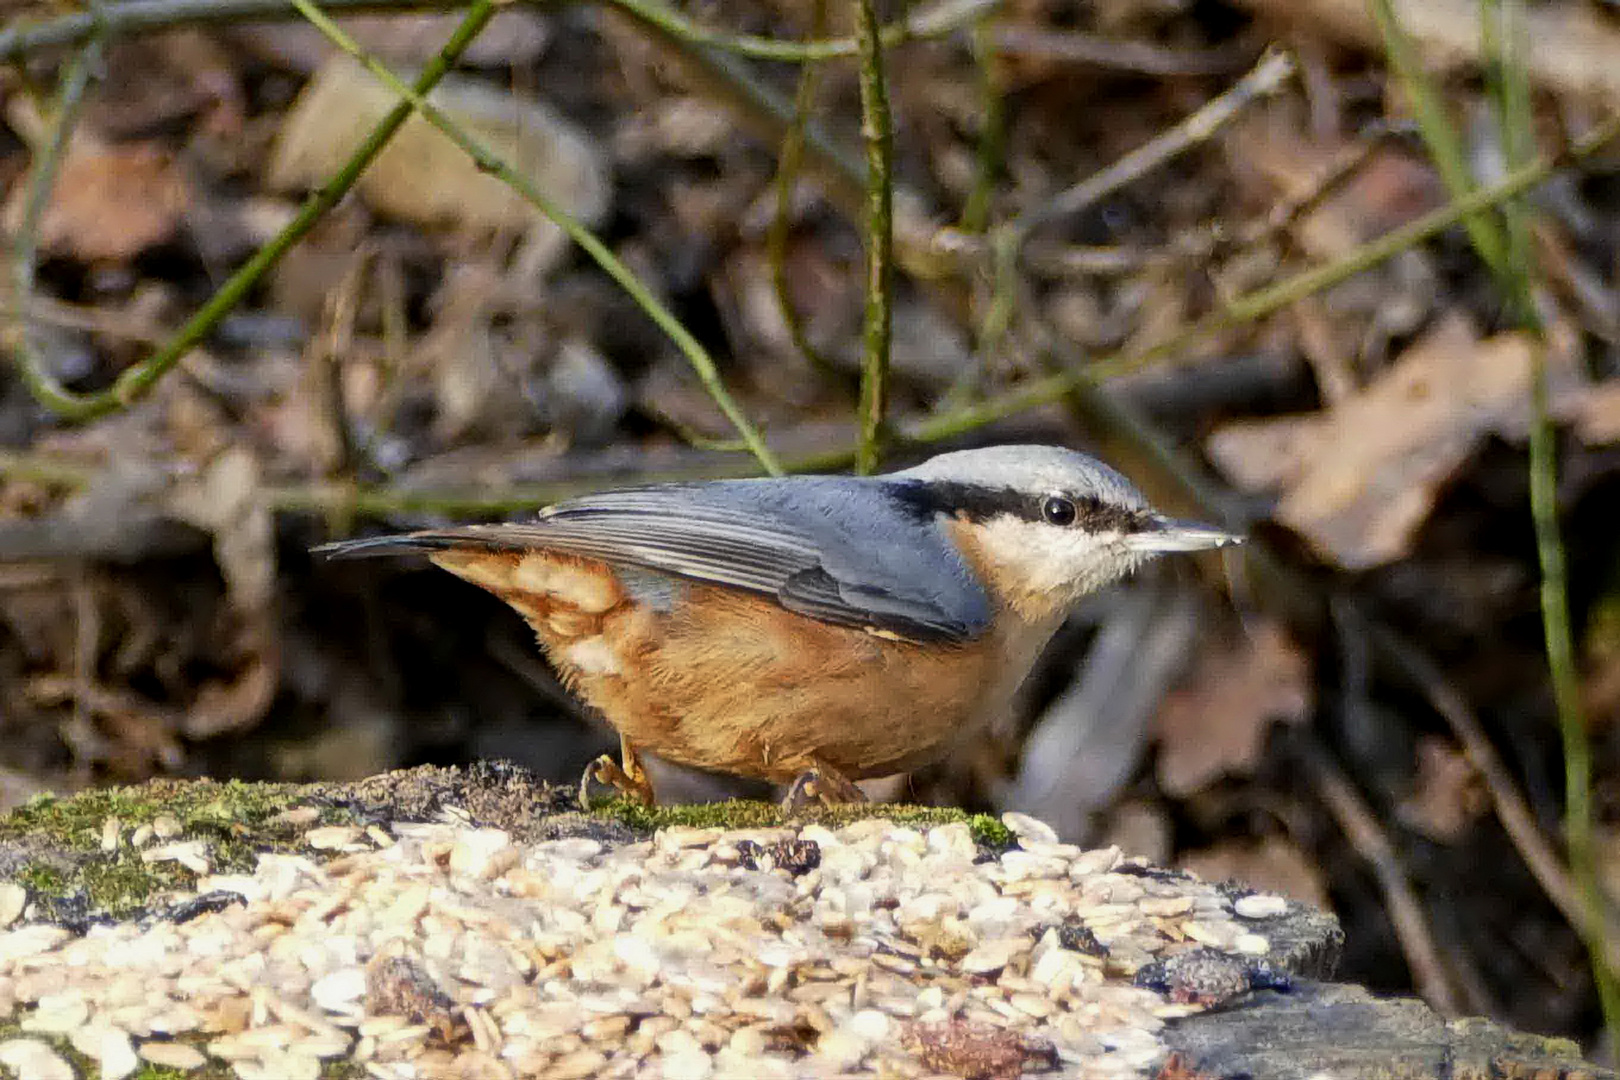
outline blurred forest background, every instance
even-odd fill
[[[507,758],[569,783],[611,739],[562,693],[518,618],[492,597],[420,564],[320,565],[309,546],[365,530],[514,515],[579,490],[634,481],[758,473],[713,390],[721,384],[788,469],[848,467],[872,378],[868,283],[873,175],[893,190],[892,327],[883,467],[987,442],[1052,441],[1101,453],[1173,511],[1225,521],[1255,538],[1241,553],[1157,569],[1091,603],[1060,635],[1017,704],[962,758],[873,789],[886,798],[1032,811],[1073,837],[1315,901],[1344,920],[1346,978],[1593,1043],[1603,1023],[1594,975],[1620,947],[1620,682],[1620,217],[1620,7],[1600,0],[950,0],[870,5],[812,0],[615,1],[505,4],[470,44],[450,14],[400,0],[324,4],[369,58],[415,79],[453,37],[460,54],[432,98],[454,129],[477,139],[592,236],[691,332],[684,348],[535,205],[420,119],[409,119],[334,207],[300,218],[302,200],[341,170],[398,98],[284,0],[122,0],[94,8],[0,0],[0,156],[8,365],[0,369],[0,807],[37,794],[167,775],[292,779],[358,777],[409,764]],[[770,792],[662,768],[654,779],[670,799]],[[882,75],[857,61],[862,7],[885,27]],[[1571,649],[1561,694],[1550,677],[1544,612]],[[1566,563],[1568,634],[1541,576]],[[871,138],[878,89],[892,121],[892,158]],[[306,219],[313,226],[273,264],[257,255]]]

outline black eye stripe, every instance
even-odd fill
[[[921,519],[942,513],[978,522],[1001,516],[1009,516],[1032,522],[1046,522],[1045,504],[1054,497],[1068,500],[1073,505],[1076,515],[1071,526],[1096,531],[1139,532],[1149,527],[1149,513],[1109,503],[1090,496],[1072,496],[1055,493],[1033,496],[1008,488],[961,483],[909,480],[891,485],[894,498]]]
[[[1142,531],[1150,527],[1150,516],[1144,511],[1137,511],[1089,497],[1075,500],[1078,512],[1077,524],[1091,531],[1115,531],[1123,533],[1132,533]]]

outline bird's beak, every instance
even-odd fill
[[[1147,527],[1129,536],[1128,541],[1136,550],[1154,554],[1197,551],[1223,547],[1243,543],[1243,537],[1203,523],[1169,518],[1161,515],[1154,515]]]

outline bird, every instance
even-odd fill
[[[335,558],[422,552],[436,565],[500,597],[525,619],[565,684],[620,735],[620,758],[604,755],[588,765],[579,789],[584,806],[593,783],[652,806],[657,802],[641,756],[645,751],[696,768],[787,784],[787,807],[865,801],[857,780],[908,772],[937,760],[1009,701],[1076,602],[1158,556],[1241,543],[1233,532],[1160,514],[1127,478],[1095,458],[1071,449],[1037,445],[1000,445],[943,453],[900,471],[868,476],[813,475],[668,483],[597,492],[555,503],[527,521],[437,528],[325,544],[315,549]]]

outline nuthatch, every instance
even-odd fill
[[[581,794],[592,779],[651,803],[654,796],[637,752],[645,750],[690,766],[793,784],[788,802],[862,800],[852,780],[909,771],[943,755],[957,738],[1010,699],[1075,601],[1158,555],[1224,546],[1240,538],[1209,526],[1172,520],[1152,510],[1141,493],[1116,471],[1081,453],[1045,446],[1001,446],[943,454],[907,470],[873,477],[809,476],[668,484],[592,494],[556,504],[527,522],[439,529],[327,545],[323,550],[342,556],[413,552],[502,598],[526,619],[567,685],[603,714],[621,737],[621,763],[606,754],[587,768]]]

